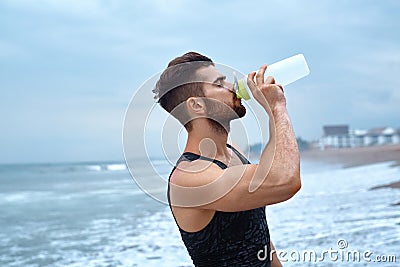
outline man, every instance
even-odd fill
[[[217,70],[211,59],[195,52],[190,52],[172,60],[160,77],[154,90],[158,97],[160,105],[180,121],[188,132],[188,139],[183,153],[169,177],[168,200],[183,241],[195,266],[281,266],[276,254],[270,252],[274,250],[270,237],[265,214],[265,206],[285,201],[293,196],[301,188],[299,154],[295,136],[286,108],[286,102],[282,86],[275,84],[273,77],[263,78],[267,65],[260,67],[259,71],[250,73],[247,81],[254,99],[263,107],[270,117],[270,135],[268,144],[263,151],[258,164],[251,164],[233,145],[227,144],[230,121],[245,116],[246,110],[235,94],[233,84],[226,81],[226,77]]]

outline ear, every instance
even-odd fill
[[[205,111],[205,105],[204,100],[200,97],[191,97],[186,100],[186,107],[189,113],[203,114]]]

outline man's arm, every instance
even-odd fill
[[[300,188],[301,184],[300,179],[300,159],[298,147],[295,134],[286,108],[286,99],[283,93],[283,89],[280,85],[276,85],[274,78],[269,76],[264,83],[264,76],[267,66],[263,65],[259,70],[257,74],[253,73],[249,74],[248,79],[248,84],[253,96],[268,114],[270,118],[269,125],[269,130],[270,134],[269,141],[260,158],[259,165],[254,175],[254,177],[249,189],[253,192],[265,179],[266,175],[271,174],[268,179],[275,184],[284,183],[288,183]],[[254,77],[256,78],[256,83],[253,83]]]
[[[263,76],[267,66],[263,66],[257,75],[255,84],[250,81],[255,78],[255,73],[250,74],[248,83],[251,89],[253,96],[264,108],[270,117],[270,136],[269,141],[260,158],[259,164],[238,165],[230,167],[224,170],[209,162],[184,163],[171,175],[171,204],[175,206],[188,207],[226,211],[238,211],[251,209],[285,201],[293,196],[301,188],[300,173],[300,159],[296,139],[286,107],[286,101],[280,86],[276,85],[274,79],[269,76],[264,83]]]

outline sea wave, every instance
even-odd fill
[[[125,163],[114,163],[112,164],[94,164],[86,165],[85,168],[90,171],[122,171],[127,170],[127,167]]]
[[[91,162],[87,163],[58,163],[36,164],[20,164],[0,165],[0,174],[15,173],[15,172],[24,173],[52,173],[79,172],[86,171],[101,172],[105,172],[126,171],[127,167],[125,163],[121,162]]]

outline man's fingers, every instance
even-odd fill
[[[252,80],[250,81],[254,82],[254,78],[256,74],[256,72],[254,71],[250,73],[249,73],[247,77],[248,77],[248,80]]]
[[[276,84],[282,91],[283,93],[284,91],[283,86],[280,84]]]
[[[261,85],[264,83],[264,75],[267,68],[267,65],[265,64],[261,66],[258,71],[256,75],[256,84],[260,86]]]
[[[273,76],[268,76],[265,82],[267,84],[275,84],[275,80]]]
[[[253,92],[256,86],[254,83],[254,78],[256,74],[256,72],[252,72],[248,74],[247,79],[247,84],[251,91],[252,92]]]

